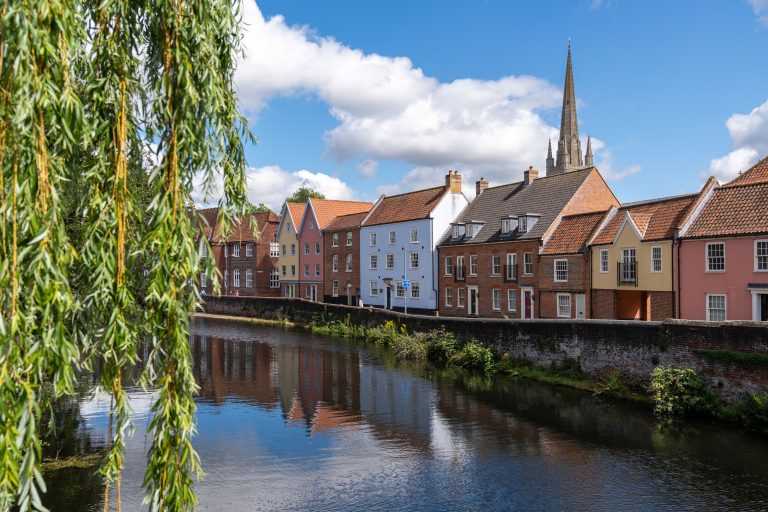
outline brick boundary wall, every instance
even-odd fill
[[[559,365],[569,361],[577,361],[583,373],[599,378],[614,370],[620,371],[624,379],[646,383],[655,367],[671,365],[694,368],[702,375],[714,391],[727,400],[737,400],[745,395],[768,391],[768,370],[764,367],[749,368],[726,363],[713,363],[695,354],[694,349],[717,349],[768,355],[768,324],[755,322],[734,322],[716,323],[682,320],[667,320],[663,322],[650,322],[611,320],[575,320],[553,319],[515,320],[407,315],[382,309],[320,303],[299,299],[256,297],[207,297],[204,309],[206,313],[272,320],[285,320],[305,325],[321,314],[326,318],[350,319],[367,327],[393,320],[405,325],[411,332],[444,328],[462,339],[472,338],[514,358],[521,358],[540,365]]]

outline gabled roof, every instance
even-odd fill
[[[738,177],[722,186],[724,187],[757,183],[763,183],[768,182],[768,156],[758,162],[753,166],[739,175]]]
[[[594,238],[591,245],[604,245],[613,243],[627,218],[631,221],[642,239],[646,241],[655,241],[673,238],[676,231],[685,221],[699,194],[689,194],[687,195],[656,199],[623,205]]]
[[[714,190],[710,199],[692,223],[685,233],[686,238],[764,234],[768,233],[768,182],[758,183],[752,183],[747,180],[746,184],[735,184],[731,182]]]
[[[292,203],[288,202],[290,203],[286,203],[286,208],[290,216],[290,219],[295,227],[300,223],[304,215],[306,204],[304,203]]]
[[[606,215],[608,211],[601,211],[574,215],[564,216],[542,249],[541,254],[577,254],[581,252],[599,227]]]
[[[372,210],[370,214],[363,224],[365,226],[394,223],[428,218],[443,196],[448,192],[448,187],[441,186],[392,196],[382,196]]]
[[[455,221],[466,223],[479,220],[485,222],[479,232],[470,240],[452,240],[450,230],[441,239],[440,245],[456,245],[541,238],[547,231],[592,172],[599,172],[594,168],[587,168],[557,175],[543,177],[535,180],[527,187],[521,182],[487,188],[469,204]],[[519,234],[515,229],[512,233],[501,235],[501,217],[511,215],[523,215],[528,213],[541,215],[533,227],[523,234]]]
[[[268,223],[277,223],[279,220],[278,216],[272,211],[258,213],[247,215],[240,219],[233,221],[231,225],[229,234],[225,239],[222,234],[222,227],[219,223],[218,215],[220,211],[219,207],[197,210],[198,216],[196,220],[196,229],[204,234],[210,241],[213,244],[229,241],[259,241],[259,236],[264,230]],[[254,233],[252,226],[252,221],[256,223],[258,229],[258,233]]]
[[[339,216],[334,219],[326,228],[326,231],[333,231],[355,229],[359,228],[362,222],[368,214],[367,210],[366,212],[357,213]]]
[[[304,213],[304,217],[308,214],[310,210],[313,212],[319,229],[325,230],[329,223],[339,216],[367,212],[371,210],[373,203],[367,202],[333,200],[310,198],[308,201],[307,208]],[[300,223],[303,227],[303,218]]]

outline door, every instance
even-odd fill
[[[347,305],[356,305],[356,302],[354,302],[354,298],[352,295],[352,286],[351,284],[347,284],[346,294],[347,296]]]
[[[478,288],[474,286],[470,286],[472,287],[468,287],[469,307],[468,311],[469,315],[474,316],[479,316],[478,293]]]
[[[311,301],[316,302],[317,300],[317,285],[311,285],[310,288],[310,295]]]
[[[386,309],[392,309],[392,287],[388,284],[385,289],[386,291]]]
[[[292,284],[290,285],[289,286],[289,297],[291,298],[295,298],[295,286],[296,285]]]
[[[532,288],[521,288],[523,304],[522,318],[527,319],[531,319],[534,315],[533,292]]]
[[[759,294],[759,307],[760,307],[758,319],[761,321],[768,321],[768,293]]]
[[[585,310],[585,294],[575,294],[576,319],[586,319]]]

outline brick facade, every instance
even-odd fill
[[[615,290],[601,289],[593,289],[590,294],[591,302],[591,318],[596,319],[612,319],[616,318],[616,303]]]
[[[583,318],[590,318],[590,274],[589,251],[585,254],[565,255],[541,255],[539,265],[539,318],[578,318],[576,295],[584,294],[584,301]],[[570,298],[570,316],[558,316],[558,294],[568,294]],[[564,283],[555,280],[555,260],[565,260],[567,264],[567,279]]]
[[[675,293],[671,291],[655,291],[650,293],[650,320],[658,321],[662,321],[670,318],[674,318],[674,311]]]
[[[360,293],[360,226],[333,230],[326,230],[324,238],[324,302],[353,305],[357,304]],[[347,257],[351,257],[350,270],[347,270]],[[347,233],[351,234],[351,244],[347,245]],[[334,271],[334,257],[337,257],[337,267]],[[337,285],[337,293],[334,295],[334,281]],[[334,244],[334,237],[337,237],[337,244]]]

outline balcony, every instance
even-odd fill
[[[638,286],[637,269],[637,260],[632,260],[627,262],[617,262],[617,286]]]
[[[504,264],[504,278],[505,282],[517,282],[518,278],[518,265],[516,264],[512,265],[508,264]]]

